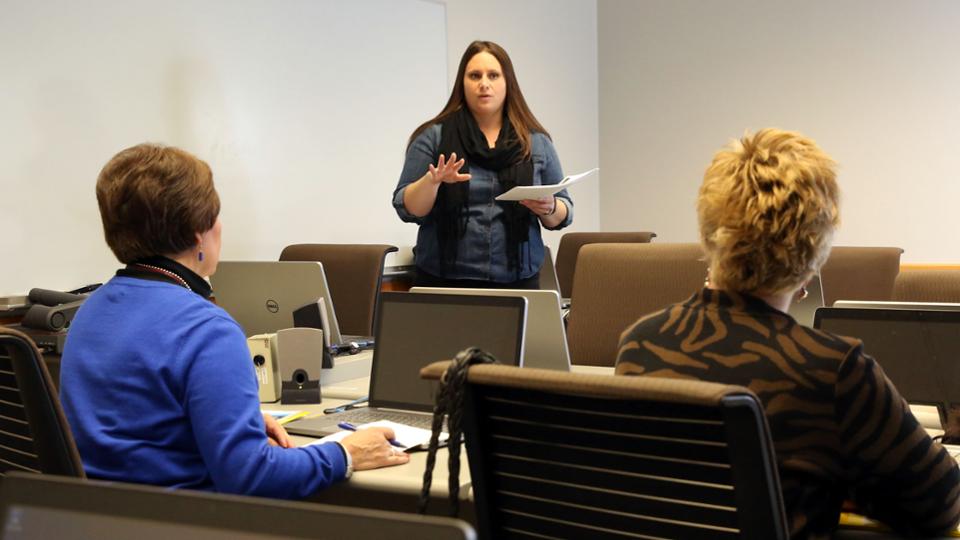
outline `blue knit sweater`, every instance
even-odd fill
[[[88,476],[96,478],[269,497],[302,498],[345,477],[347,460],[338,444],[326,444],[286,450],[269,444],[259,406],[258,388],[244,335],[238,324],[222,309],[184,287],[170,283],[117,276],[93,293],[81,307],[70,328],[61,364],[61,399]]]

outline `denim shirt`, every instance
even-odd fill
[[[441,267],[436,229],[437,225],[431,214],[420,218],[409,213],[404,207],[403,200],[406,187],[427,173],[429,164],[437,164],[441,134],[441,124],[434,124],[415,139],[408,149],[402,173],[393,195],[393,205],[402,221],[420,224],[414,253],[417,266],[433,275],[450,279],[470,279],[505,283],[528,278],[538,273],[544,259],[544,251],[539,219],[534,218],[531,223],[526,248],[521,247],[519,274],[507,266],[505,222],[501,204],[520,204],[515,202],[497,202],[493,198],[505,191],[495,172],[470,164],[468,222],[466,231],[459,243],[456,264],[452,273],[445,273]],[[542,133],[532,133],[531,151],[534,170],[533,185],[558,184],[563,178],[560,162],[550,139]],[[562,229],[573,221],[573,203],[565,189],[556,195],[563,200],[568,210],[566,219],[553,229]]]

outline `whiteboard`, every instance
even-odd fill
[[[183,147],[210,164],[222,203],[223,259],[276,260],[285,245],[303,242],[415,244],[416,226],[401,223],[391,207],[391,195],[400,173],[407,139],[415,127],[438,112],[449,95],[445,4],[421,0],[223,0],[4,2],[0,30],[0,182],[2,187],[0,295],[22,294],[32,287],[71,289],[87,283],[107,281],[119,264],[104,243],[94,189],[99,170],[118,150],[146,141]]]

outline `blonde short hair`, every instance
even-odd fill
[[[794,290],[817,272],[829,254],[833,233],[839,222],[839,191],[836,181],[835,162],[811,140],[799,134],[775,129],[764,129],[753,135],[749,134],[716,153],[706,172],[699,193],[697,207],[701,240],[709,263],[711,283],[722,289],[757,294],[773,294]]]

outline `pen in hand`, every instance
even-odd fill
[[[359,429],[355,425],[349,422],[343,421],[337,424],[340,429],[351,431],[356,431]],[[397,448],[406,449],[402,444],[395,440],[391,439],[387,441],[393,446]]]

